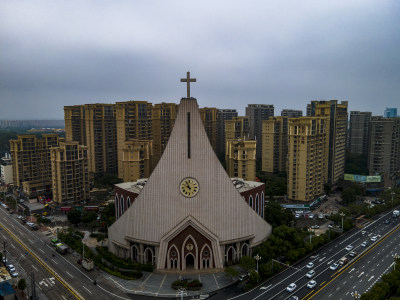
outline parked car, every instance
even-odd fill
[[[366,247],[368,244],[367,240],[366,242],[365,240],[361,245],[361,246]]]
[[[321,227],[318,225],[313,225],[312,224],[311,229],[318,229]]]
[[[386,220],[385,220],[384,224],[390,224],[390,220],[388,219]]]
[[[332,229],[330,228],[333,228],[333,226],[334,225],[330,224],[329,223],[328,228]]]
[[[289,292],[293,292],[297,287],[298,286],[294,283],[292,283],[285,289]]]
[[[306,265],[306,266],[308,269],[312,269],[314,267],[314,263],[311,262]]]
[[[376,242],[378,238],[377,236],[373,236],[373,238],[372,236],[370,240],[373,242]]]
[[[308,282],[307,287],[311,289],[315,287],[317,284],[318,283],[314,280],[312,280]]]
[[[247,274],[243,274],[239,276],[239,281],[244,281],[248,279],[249,277],[249,273],[245,273]]]
[[[18,277],[19,273],[18,275],[18,272],[14,271],[16,272],[11,272],[10,276],[11,275],[13,277]]]
[[[358,254],[354,251],[353,251],[349,253],[350,258],[351,257],[354,257]]]
[[[11,264],[7,266],[7,270],[8,269],[10,273],[15,272],[16,268],[15,270],[15,267]]]

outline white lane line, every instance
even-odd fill
[[[66,272],[69,276],[73,278],[73,277],[67,270]]]
[[[41,249],[39,247],[39,251],[41,251],[42,253],[46,253]]]
[[[33,243],[33,241],[29,239],[28,240],[32,245]]]
[[[84,286],[82,287],[87,290],[91,295],[93,293]]]
[[[374,278],[374,275],[369,278],[371,279],[368,279],[368,282]]]
[[[13,244],[9,244],[14,248],[15,250],[15,246]]]
[[[38,270],[33,264],[32,266],[37,272]]]
[[[56,264],[58,264],[53,258],[52,261]]]

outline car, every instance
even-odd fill
[[[372,236],[370,240],[373,242],[377,241],[378,237],[377,236],[373,236],[373,238]]]
[[[365,240],[361,245],[362,247],[366,247],[368,244],[367,240],[366,242]]]
[[[311,262],[306,265],[306,266],[308,269],[312,269],[314,267],[314,263]]]
[[[3,256],[2,259],[3,264],[7,264],[8,260]]]
[[[295,218],[300,218],[300,214],[295,214]]]
[[[317,273],[313,270],[309,270],[311,271],[307,272],[306,277],[311,278]]]
[[[18,277],[19,273],[18,275],[18,272],[14,271],[16,272],[12,272],[9,274],[13,277]]]
[[[293,292],[297,287],[298,286],[294,283],[292,283],[285,289],[289,292]]]
[[[350,257],[354,257],[358,254],[354,251],[351,251],[349,254]]]
[[[312,224],[311,229],[318,229],[321,227],[318,225],[313,225]]]
[[[366,235],[367,232],[365,231],[363,231],[361,232],[363,236]]]
[[[386,220],[385,220],[384,224],[390,224],[390,220],[388,219]]]
[[[22,215],[18,215],[17,217],[18,219],[22,219],[24,217]]]
[[[348,245],[345,249],[345,250],[350,251],[354,248],[353,247],[352,245]]]
[[[314,280],[312,280],[308,282],[307,287],[311,289],[315,287],[317,284],[318,283]]]
[[[296,296],[295,295],[291,296],[288,300],[298,300],[300,299]]]
[[[309,218],[314,218],[314,214],[309,214]]]
[[[324,215],[323,214],[319,214],[318,217],[319,219],[323,219],[324,217]]]
[[[330,268],[332,270],[336,270],[339,266],[339,264],[337,263],[335,263],[331,265]]]
[[[239,276],[239,281],[244,281],[248,279],[249,277],[249,273],[245,273],[247,274],[243,274]]]
[[[11,264],[7,266],[7,270],[8,269],[10,273],[13,272],[15,272],[15,267]]]
[[[334,225],[330,224],[329,223],[328,228],[332,229],[330,228],[333,228],[333,226]]]

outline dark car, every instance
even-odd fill
[[[384,224],[390,224],[390,220],[388,219],[386,220],[385,220]]]

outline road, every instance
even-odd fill
[[[11,215],[2,207],[0,207],[0,235],[1,243],[6,242],[7,260],[17,268],[17,272],[22,275],[34,273],[34,276],[38,293],[43,295],[39,299],[58,299],[62,300],[71,299],[131,299],[120,291],[96,271],[87,271],[81,268],[76,262],[77,258],[71,254],[60,255],[49,243],[50,237],[44,237],[41,232],[31,230],[19,220],[15,214]],[[29,284],[29,278],[24,276]]]
[[[390,270],[394,260],[393,256],[395,253],[400,254],[400,225],[399,218],[391,218],[392,212],[390,211],[362,229],[356,228],[323,247],[317,252],[297,264],[288,268],[252,291],[229,298],[233,299],[288,299],[294,295],[301,299],[352,299],[353,292],[365,293],[382,275]],[[317,272],[312,279],[316,281],[317,285],[311,289],[306,286],[310,279],[305,276],[309,270],[306,266],[309,262],[315,265],[311,268]],[[349,262],[342,267],[335,270],[329,269],[332,264],[339,261],[344,256],[349,257]],[[290,283],[295,283],[298,287],[291,293],[285,290]],[[374,235],[379,237],[375,243],[370,240]],[[348,256],[351,250],[357,253],[355,257]],[[360,246],[365,240],[369,243],[366,247]],[[348,251],[344,248],[350,245],[354,248]],[[386,219],[390,219],[390,224],[383,224]]]

